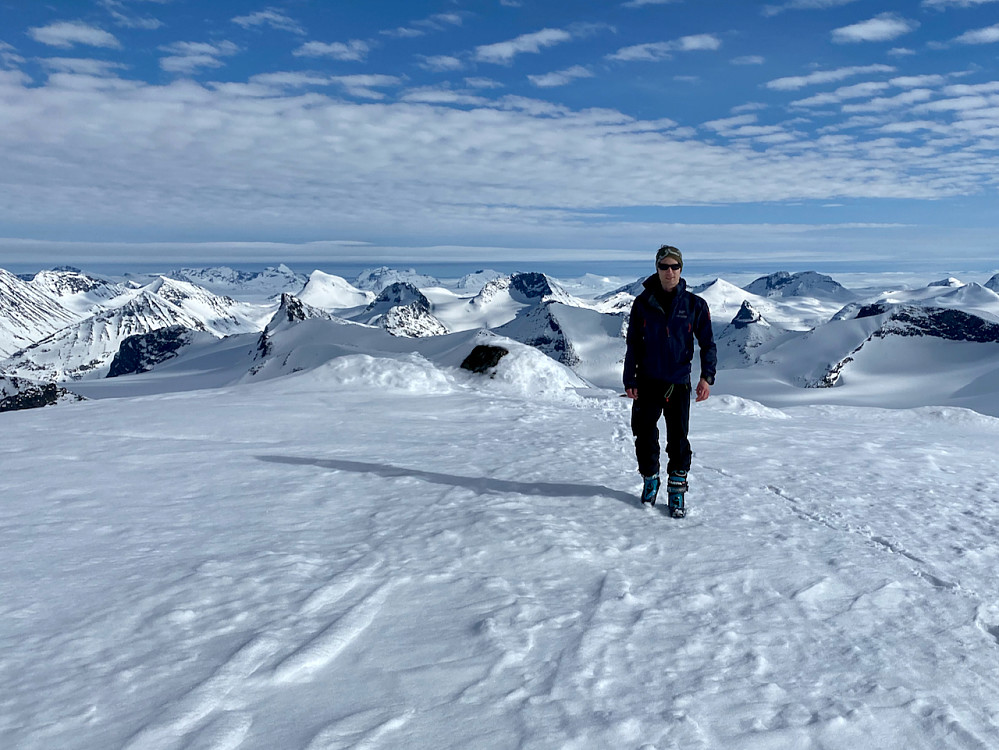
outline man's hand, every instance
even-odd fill
[[[710,387],[706,380],[701,377],[696,387],[696,402],[700,402],[708,399],[710,395]]]
[[[625,391],[627,396],[632,399],[637,399],[638,395],[638,389],[633,387],[631,388],[626,388]]]

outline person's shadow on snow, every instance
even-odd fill
[[[478,493],[512,493],[553,498],[582,497],[612,498],[632,506],[639,505],[637,498],[624,492],[607,488],[601,485],[546,482],[525,482],[482,477],[472,477],[434,472],[417,469],[335,458],[313,458],[289,456],[261,455],[255,457],[262,461],[292,465],[308,465],[330,470],[372,474],[387,478],[410,477],[436,484],[466,488]]]

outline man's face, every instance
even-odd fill
[[[679,283],[682,267],[676,259],[668,256],[665,256],[657,262],[657,271],[660,282],[664,290],[668,292],[673,290]]]

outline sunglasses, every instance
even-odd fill
[[[657,265],[659,270],[677,271],[683,267],[679,264],[671,264],[661,263]]]

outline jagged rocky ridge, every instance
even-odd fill
[[[220,346],[222,351],[244,350],[248,362],[242,372],[267,366],[261,377],[277,376],[307,365],[312,355],[293,348],[308,349],[325,324],[381,328],[399,338],[435,339],[448,332],[483,328],[532,347],[599,384],[615,388],[619,379],[628,309],[643,279],[591,300],[575,298],[544,273],[521,273],[502,277],[483,271],[467,282],[473,287],[484,281],[477,293],[462,296],[453,283],[447,290],[438,282],[424,290],[402,279],[388,284],[377,297],[337,277],[314,272],[312,290],[326,302],[362,301],[351,308],[315,306],[290,293],[274,301],[255,300],[251,319],[238,287],[241,280],[251,283],[256,277],[208,270],[203,275],[217,284],[234,283],[233,296],[214,294],[193,282],[146,276],[141,287],[119,285],[117,297],[82,313],[60,306],[71,323],[0,363],[0,371],[34,381],[142,373],[184,358],[214,357],[215,338],[249,329],[248,339]],[[947,278],[923,288],[887,292],[862,300],[854,292],[843,307],[839,285],[820,274],[779,274],[759,278],[747,287],[764,294],[755,294],[719,279],[697,288],[711,305],[722,368],[770,367],[787,383],[804,386],[836,383],[862,347],[881,340],[917,340],[920,336],[955,342],[995,344],[999,315],[999,295],[987,285],[999,286],[999,273],[983,286]],[[69,268],[5,281],[59,306],[59,300],[77,299],[78,310],[94,291],[116,288]],[[135,305],[167,313],[153,325],[124,325]],[[272,361],[272,334],[311,320],[319,324],[281,339],[279,362]],[[355,336],[346,329],[321,333],[327,350],[343,351],[327,342]],[[870,372],[876,358],[865,354],[854,373]],[[875,324],[846,326],[837,333],[828,324],[870,321]],[[104,316],[111,316],[113,332],[97,325]]]
[[[876,340],[884,340],[892,338],[930,337],[948,341],[989,344],[999,343],[999,325],[972,314],[957,309],[918,306],[914,305],[895,305],[879,302],[861,307],[855,316],[856,320],[881,316],[880,325],[858,346],[847,355],[831,365],[821,379],[805,384],[810,387],[832,387],[838,385],[844,372],[862,350]]]

